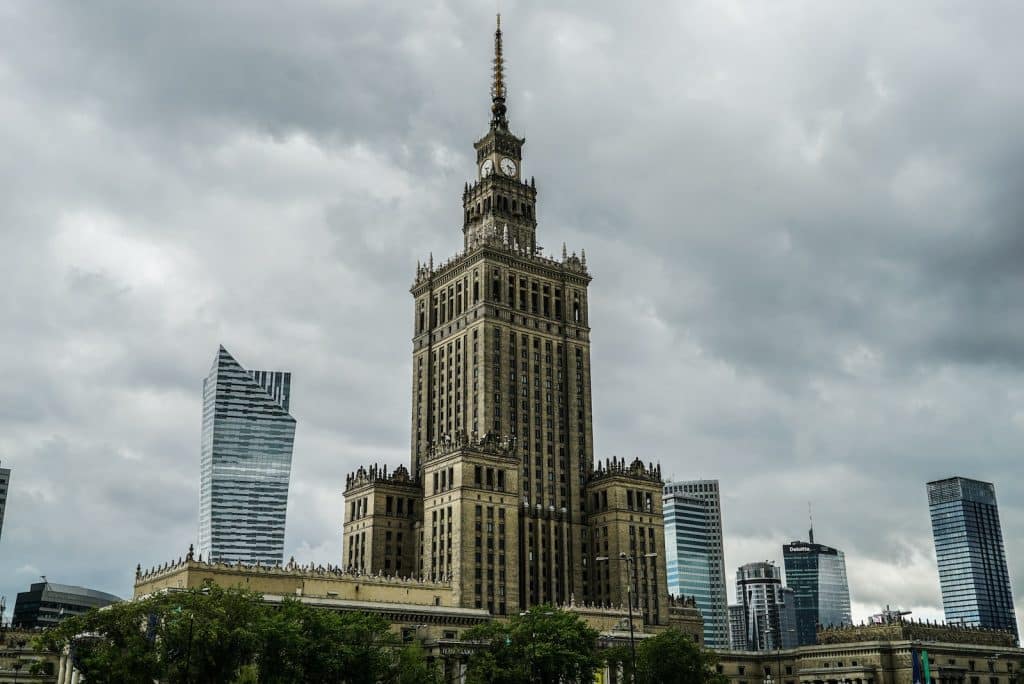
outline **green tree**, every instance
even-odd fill
[[[716,658],[712,652],[701,650],[691,637],[676,629],[668,629],[656,635],[639,641],[636,645],[637,657],[637,684],[725,684],[726,678],[715,671]]]
[[[467,670],[467,683],[472,684],[524,684],[530,681],[529,665],[525,660],[522,644],[513,644],[510,624],[495,621],[483,624],[468,630],[463,636],[467,640],[480,642],[481,647],[471,655]]]
[[[163,668],[153,642],[145,628],[149,616],[158,609],[158,599],[115,604],[102,611],[96,610],[66,620],[43,633],[38,640],[37,648],[59,651],[69,644],[72,659],[88,681],[98,684],[149,684],[163,675]]]
[[[241,589],[224,589],[213,584],[200,590],[170,593],[158,597],[154,623],[160,638],[154,640],[158,647],[159,658],[166,666],[166,679],[171,684],[222,684],[235,678],[243,666],[253,661],[259,652],[263,639],[263,623],[266,610],[260,594]]]
[[[436,664],[428,662],[421,646],[417,643],[411,643],[400,649],[397,653],[392,678],[393,684],[441,684],[441,673]]]
[[[471,683],[494,682],[501,684],[518,684],[528,682],[555,684],[559,682],[586,682],[592,680],[594,671],[603,663],[597,652],[597,632],[574,614],[556,609],[549,605],[535,606],[524,614],[512,617],[507,623],[490,623],[466,632],[466,639],[478,640],[484,644],[470,659],[467,677]]]
[[[138,601],[121,603],[68,620],[42,634],[38,647],[57,651],[70,644],[77,666],[88,681],[100,684],[152,684],[153,680],[169,684],[210,684],[233,683],[288,684],[295,682],[354,684],[431,684],[438,679],[437,670],[429,666],[421,648],[415,645],[401,649],[387,622],[380,616],[316,609],[295,599],[285,599],[279,606],[266,605],[259,594],[239,589],[224,589],[211,585],[202,589],[168,593]]]
[[[342,613],[312,608],[294,599],[289,599],[267,617],[264,632],[265,636],[258,663],[260,684],[302,682],[344,682],[348,684],[374,684],[387,678],[394,668],[396,640],[389,630],[387,622],[378,616],[361,613]]]

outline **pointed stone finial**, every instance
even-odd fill
[[[581,264],[585,270],[587,263],[585,249],[581,249]]]
[[[194,559],[194,545],[190,544],[186,559],[188,562],[192,562]]]
[[[137,580],[141,578],[142,573],[141,568],[141,563],[137,564],[136,573],[135,575]]]
[[[562,261],[564,262],[567,258],[567,247],[565,242],[563,242],[562,249]]]
[[[506,91],[503,70],[503,57],[502,34],[500,23],[500,12],[496,18],[496,27],[494,43],[493,78],[491,91],[492,101],[492,128],[507,129],[508,125],[506,118],[507,107],[505,103]]]

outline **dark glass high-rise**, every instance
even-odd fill
[[[786,583],[795,593],[797,641],[799,645],[812,645],[817,642],[817,626],[840,626],[852,624],[850,599],[844,553],[830,546],[814,543],[812,530],[809,542],[795,541],[783,546]]]
[[[928,498],[946,622],[973,626],[1018,632],[994,484],[961,477],[952,477],[927,483]]]

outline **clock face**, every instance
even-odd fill
[[[511,159],[506,157],[502,159],[500,163],[500,167],[503,173],[508,176],[514,176],[516,172],[517,167],[515,162]]]
[[[493,172],[494,168],[494,164],[491,159],[487,159],[482,163],[480,170],[482,177],[487,177]]]

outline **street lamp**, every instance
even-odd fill
[[[627,562],[628,581],[627,586],[627,600],[629,623],[630,646],[631,654],[631,680],[635,683],[636,658],[635,637],[634,637],[632,604],[635,591],[636,575],[635,561],[636,557],[621,551],[618,558],[612,558],[605,556],[599,556],[595,558],[595,562],[617,560]],[[645,553],[640,558],[653,558],[657,557],[658,553]]]
[[[781,655],[783,636],[782,637],[783,632],[787,633],[793,633],[797,631],[792,628],[784,630],[781,629],[781,625],[777,630],[773,628],[769,620],[767,628],[767,632],[777,632],[776,647],[776,660],[778,684],[783,684],[784,681],[782,672]]]

